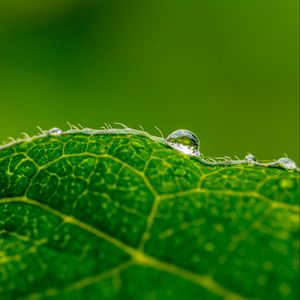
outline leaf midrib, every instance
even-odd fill
[[[213,293],[223,297],[227,300],[246,300],[247,298],[231,291],[218,284],[211,276],[205,275],[200,275],[167,262],[162,261],[152,256],[146,254],[143,250],[134,248],[88,224],[78,219],[73,216],[67,215],[49,206],[24,196],[22,197],[18,197],[4,198],[0,199],[0,203],[14,203],[16,202],[28,204],[39,208],[58,217],[63,220],[66,224],[70,224],[78,227],[110,243],[129,255],[133,264],[151,267],[157,270],[169,273],[182,278],[193,283],[203,287]],[[99,277],[101,274],[95,275]],[[118,268],[116,266],[112,269]]]

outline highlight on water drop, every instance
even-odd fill
[[[50,129],[47,131],[47,134],[52,135],[58,135],[62,133],[63,131],[59,128],[55,127]]]
[[[250,153],[248,153],[245,157],[245,161],[249,164],[255,164],[257,161],[256,157],[254,155]]]
[[[294,170],[298,169],[296,163],[292,159],[285,157],[281,157],[283,158],[279,158],[276,162],[276,164],[280,167],[285,168],[283,169]]]
[[[182,129],[175,131],[168,136],[165,140],[166,143],[175,149],[185,154],[195,156],[200,156],[200,142],[198,138],[195,134],[188,130]]]

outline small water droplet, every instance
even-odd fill
[[[296,163],[291,159],[286,157],[284,157],[277,160],[277,162],[278,166],[283,167],[281,168],[292,170],[297,169]]]
[[[185,154],[196,156],[200,156],[200,143],[198,137],[190,131],[181,129],[174,132],[169,135],[165,140],[167,144]]]
[[[53,128],[52,128],[46,132],[50,135],[58,135],[62,133],[63,131],[59,128],[55,127]]]
[[[245,161],[249,164],[255,164],[253,163],[257,162],[257,160],[255,156],[253,154],[249,153],[249,154],[245,156]]]

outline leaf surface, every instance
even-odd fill
[[[59,135],[42,135],[5,146],[0,149],[0,299],[192,299],[226,299],[231,300],[254,299],[299,299],[299,173],[279,169],[250,166],[208,166],[165,145],[163,140],[138,131],[122,130],[99,131],[85,130],[79,131],[73,130]]]

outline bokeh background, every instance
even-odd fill
[[[152,125],[158,126],[165,135],[179,128],[190,129],[200,137],[202,153],[209,155],[234,155],[243,156],[250,151],[260,159],[274,159],[286,154],[299,163],[298,39],[298,0],[204,1],[154,0],[148,1],[118,0],[26,0],[0,0],[0,140],[5,140],[8,136],[19,137],[21,132],[35,133],[37,124],[46,130],[52,127],[67,128],[66,121],[92,128],[99,128],[105,123],[121,122],[136,129],[141,124],[149,133],[158,134]]]

